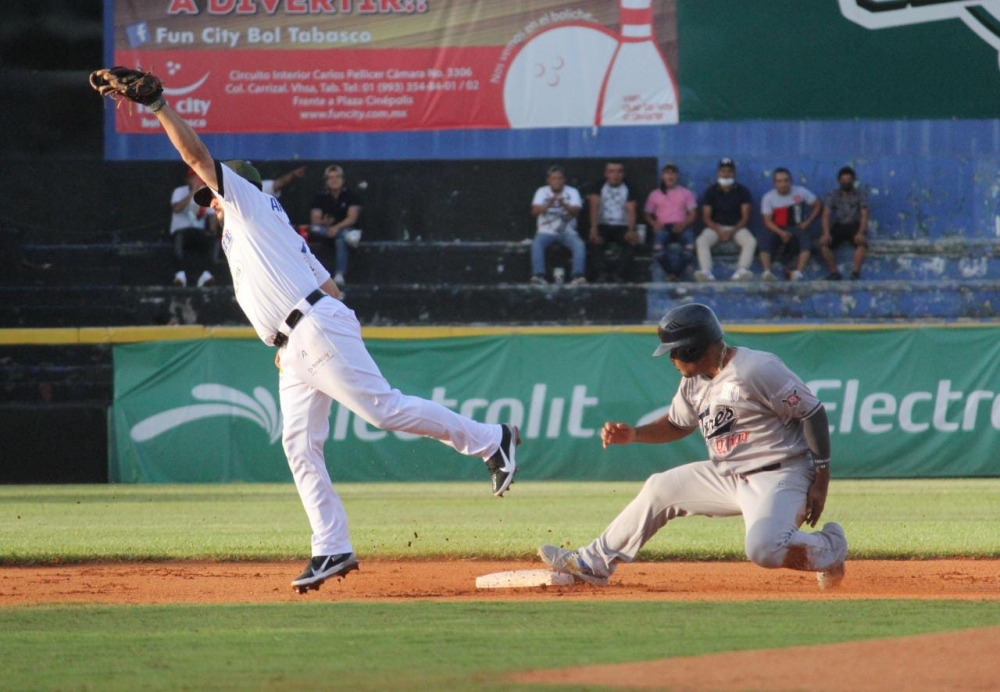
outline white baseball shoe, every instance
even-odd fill
[[[775,281],[777,277],[773,273],[773,272],[769,270],[765,270],[761,275],[761,279],[765,281]]]
[[[180,287],[187,287],[187,279],[185,271],[181,270],[176,273],[173,279],[173,285]]]
[[[608,586],[610,576],[598,574],[580,558],[578,551],[569,551],[554,545],[544,544],[538,548],[537,553],[543,562],[558,572],[572,575],[574,578],[596,586]]]
[[[215,279],[213,275],[206,269],[200,276],[197,282],[197,286],[200,288],[211,285],[215,284]]]
[[[789,281],[800,281],[803,277],[803,273],[798,270],[792,270],[789,275]]]
[[[700,270],[694,271],[694,277],[697,282],[710,282],[715,281],[714,275],[710,272]]]
[[[753,273],[749,269],[743,268],[738,268],[734,273],[731,278],[732,281],[740,281],[749,280],[753,278]]]

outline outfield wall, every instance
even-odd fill
[[[481,421],[517,423],[522,427],[522,480],[633,480],[705,456],[705,444],[697,434],[671,445],[601,449],[597,431],[606,419],[644,422],[664,413],[677,387],[678,376],[668,361],[649,357],[657,342],[648,326],[618,329],[512,329],[366,330],[367,346],[389,380],[407,393],[430,398]],[[792,329],[730,328],[728,338],[733,344],[775,352],[817,392],[830,414],[836,477],[849,478],[999,476],[997,441],[1000,419],[1000,330],[996,326],[938,327],[892,329],[823,328]],[[124,482],[284,481],[290,478],[281,447],[281,426],[273,352],[251,338],[206,339],[128,344],[115,347],[115,396],[109,424],[109,480]],[[326,455],[334,481],[481,480],[483,469],[432,441],[374,429],[335,402],[331,413]],[[236,329],[219,335],[240,336]]]

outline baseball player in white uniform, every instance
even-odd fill
[[[231,268],[236,298],[261,340],[279,349],[276,361],[280,368],[280,402],[283,419],[283,446],[299,493],[312,527],[312,557],[304,572],[291,585],[301,593],[334,576],[342,577],[359,566],[350,541],[346,514],[326,468],[322,447],[328,435],[331,403],[334,398],[370,424],[379,428],[431,437],[466,455],[483,458],[491,475],[493,495],[502,496],[512,482],[516,471],[515,446],[520,442],[516,426],[481,424],[434,402],[406,395],[390,386],[365,348],[354,312],[337,299],[341,292],[292,226],[278,200],[262,192],[260,174],[246,161],[217,162],[191,127],[160,97],[149,105],[183,159],[207,185],[195,192],[195,201],[213,209],[223,228],[222,246]]]
[[[631,562],[640,550],[670,519],[693,515],[717,517],[743,514],[745,525],[745,552],[749,559],[761,567],[816,571],[821,589],[837,587],[844,577],[847,542],[842,526],[831,522],[815,533],[799,530],[803,522],[815,527],[823,511],[829,483],[830,436],[825,408],[803,382],[774,354],[726,345],[721,325],[710,308],[696,303],[671,309],[659,323],[660,344],[653,356],[668,354],[683,377],[666,416],[639,428],[620,422],[606,422],[601,433],[603,447],[637,442],[662,443],[678,440],[700,428],[708,447],[709,460],[687,464],[649,477],[639,494],[593,543],[572,552],[549,544],[538,548],[541,559],[555,569],[594,585],[606,585],[619,562]]]

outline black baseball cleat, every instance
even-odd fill
[[[516,446],[521,443],[518,427],[502,424],[502,437],[500,445],[496,452],[486,461],[486,465],[491,475],[493,496],[502,497],[512,483],[517,467],[515,459]]]
[[[348,573],[359,569],[359,563],[354,553],[347,553],[343,554],[312,557],[304,572],[292,582],[293,589],[302,594],[309,590],[318,590],[321,584],[328,579],[335,577],[344,578]]]

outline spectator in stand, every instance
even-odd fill
[[[754,257],[757,241],[748,228],[753,201],[750,191],[735,179],[736,171],[735,162],[730,158],[722,158],[717,166],[717,181],[706,189],[701,199],[702,219],[705,227],[697,239],[696,244],[699,269],[694,273],[697,281],[713,281],[711,248],[720,242],[734,242],[741,248],[736,269],[731,280],[747,280],[753,277],[750,267]]]
[[[693,259],[693,251],[695,239],[693,225],[697,216],[697,202],[693,193],[686,188],[678,184],[679,170],[675,163],[666,163],[661,172],[661,182],[659,188],[651,192],[647,199],[644,210],[646,220],[650,228],[654,230],[653,243],[653,256],[663,269],[671,282],[680,280]]]
[[[640,241],[635,229],[637,195],[634,188],[626,181],[624,164],[616,162],[607,162],[604,172],[604,179],[593,186],[587,196],[589,208],[589,243],[594,247],[593,256],[594,268],[599,282],[613,281],[618,282],[624,281],[630,276],[635,247]],[[607,252],[609,243],[618,246],[619,256],[614,271],[609,270]]]
[[[839,280],[843,278],[837,267],[834,250],[847,241],[855,248],[851,274],[852,281],[859,279],[862,266],[866,256],[868,244],[867,233],[869,218],[869,206],[867,194],[856,187],[856,173],[850,166],[844,166],[838,173],[838,187],[828,194],[822,216],[822,235],[819,242],[822,255],[830,271],[828,280]]]
[[[548,247],[559,242],[572,252],[572,277],[569,285],[581,285],[586,283],[585,273],[586,247],[577,230],[577,218],[582,208],[582,200],[578,190],[566,184],[565,170],[560,166],[556,165],[549,168],[546,180],[548,184],[537,189],[532,200],[531,213],[537,220],[537,230],[532,246],[532,271],[531,284],[546,285],[546,273],[545,254]]]
[[[276,198],[280,198],[282,190],[294,181],[304,177],[306,170],[306,166],[301,166],[286,173],[275,179],[266,179],[262,181],[262,191],[266,194],[272,195]]]
[[[199,288],[213,284],[216,280],[210,270],[218,254],[218,225],[214,215],[194,201],[192,193],[204,184],[193,170],[188,168],[186,172],[186,183],[174,189],[171,198],[172,215],[169,232],[174,246],[175,266],[174,285],[185,288],[188,284],[188,276],[198,276],[197,284]]]
[[[774,188],[763,196],[761,207],[762,216],[768,232],[763,240],[760,257],[763,268],[762,279],[772,280],[776,278],[772,271],[772,258],[781,261],[787,267],[794,261],[794,268],[787,272],[789,280],[795,281],[800,280],[811,255],[813,243],[813,235],[809,228],[822,210],[822,202],[807,188],[792,184],[791,175],[787,168],[776,168],[772,177]],[[811,205],[808,214],[805,209],[806,205]]]
[[[360,232],[357,228],[359,217],[362,210],[362,201],[359,195],[347,186],[343,169],[337,165],[330,165],[324,171],[324,191],[314,198],[311,205],[311,222],[310,238],[321,242],[320,260],[329,267],[328,256],[331,250],[335,253],[335,266],[334,282],[339,286],[344,286],[346,282],[345,277],[348,267],[348,245],[356,247],[360,239]]]

